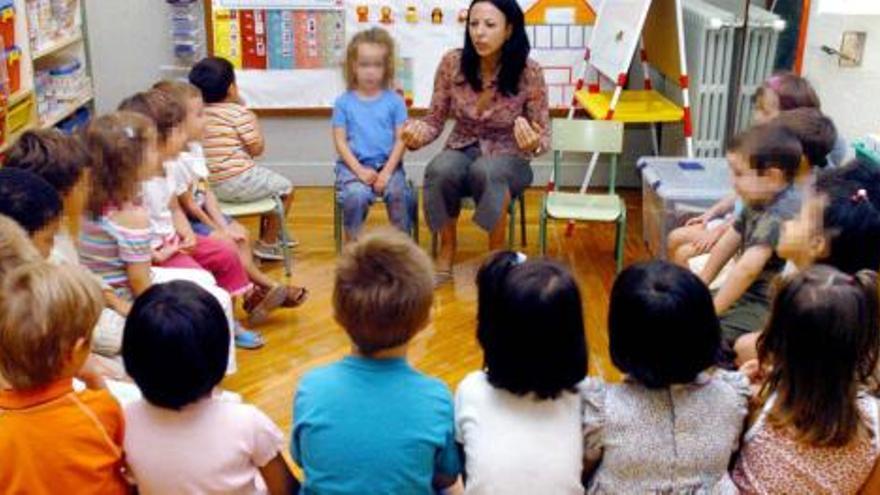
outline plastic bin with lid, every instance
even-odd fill
[[[653,255],[662,259],[667,259],[667,238],[670,231],[681,225],[689,218],[706,210],[716,202],[732,192],[732,188],[727,160],[723,158],[649,157],[643,157],[637,161],[637,169],[641,172],[642,182],[643,237],[649,250]]]

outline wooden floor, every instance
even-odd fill
[[[242,394],[245,400],[261,408],[289,435],[292,398],[300,377],[311,368],[339,359],[349,351],[349,343],[343,330],[333,321],[330,301],[335,259],[332,222],[332,191],[328,188],[301,188],[297,190],[291,221],[292,235],[301,242],[296,249],[293,283],[307,285],[312,298],[301,308],[276,312],[271,320],[259,328],[267,338],[267,346],[257,351],[238,351],[239,372],[223,382],[224,387]],[[481,367],[481,354],[475,339],[476,292],[474,282],[475,273],[486,251],[486,235],[470,222],[470,211],[462,214],[459,226],[460,255],[455,272],[455,282],[437,290],[432,324],[415,338],[411,347],[410,360],[419,370],[442,379],[453,389],[467,373]],[[590,373],[614,380],[620,377],[608,358],[606,328],[608,297],[614,274],[613,250],[614,224],[585,224],[578,226],[571,237],[565,237],[565,223],[558,223],[548,228],[548,255],[568,265],[576,275],[583,295],[586,329],[590,350]],[[628,223],[626,250],[626,264],[648,258],[641,235],[641,200],[637,191],[626,191],[624,195],[628,205]],[[527,192],[528,246],[521,250],[530,255],[537,255],[538,221],[542,191],[536,189]],[[371,213],[368,225],[381,225],[388,222],[380,204]],[[280,278],[284,275],[279,263],[265,266],[268,272]],[[430,244],[430,236],[422,221],[421,243],[426,249]]]

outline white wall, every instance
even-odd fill
[[[880,16],[831,15],[817,13],[818,2],[813,1],[804,59],[804,74],[814,85],[821,99],[823,111],[833,118],[840,132],[850,141],[862,137],[867,134],[880,132]],[[849,30],[867,32],[866,46],[862,66],[855,68],[839,67],[837,57],[825,54],[819,49],[823,45],[839,48],[842,33]]]
[[[169,7],[161,0],[85,0],[87,25],[98,112],[112,111],[121,99],[175,73],[166,69],[173,63],[170,35]],[[331,185],[333,178],[332,165],[336,156],[330,140],[329,118],[266,117],[261,119],[267,142],[264,163],[289,177],[298,185]],[[637,186],[640,182],[633,166],[637,157],[651,153],[646,129],[628,130],[626,142],[627,149],[618,184]],[[442,148],[443,138],[429,148],[407,155],[406,160],[408,173],[416,182],[420,182],[425,163]],[[565,170],[562,183],[579,184],[584,173],[586,157],[571,157],[572,163],[581,165]],[[533,162],[536,186],[546,184],[551,166],[551,156],[544,156]],[[607,174],[604,167],[599,167],[594,180],[595,184],[604,184]]]

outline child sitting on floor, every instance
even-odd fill
[[[36,262],[23,265],[8,273],[2,283],[0,303],[0,372],[13,388],[0,391],[0,452],[4,452],[4,462],[0,462],[0,485],[5,493],[30,493],[123,494],[131,491],[123,476],[124,463],[122,449],[124,422],[121,408],[107,390],[73,391],[73,379],[87,359],[92,330],[97,322],[102,306],[101,289],[91,275],[79,267]]]
[[[626,375],[623,383],[613,384],[594,379],[587,380],[584,401],[585,470],[592,475],[587,492],[591,494],[622,493],[736,493],[727,469],[738,446],[750,393],[748,381],[739,373],[712,369],[720,347],[720,331],[709,291],[701,281],[688,270],[666,262],[655,261],[631,266],[618,276],[612,288],[608,322],[608,336],[612,363]]]
[[[123,348],[125,367],[140,389],[144,398],[129,405],[125,408],[126,429],[125,444],[126,458],[141,494],[193,493],[214,494],[241,493],[278,495],[295,493],[299,486],[282,457],[284,445],[283,433],[256,407],[222,400],[214,396],[215,389],[224,376],[229,350],[230,333],[222,309],[209,294],[190,282],[175,281],[151,287],[136,300],[126,327]]]
[[[407,118],[406,106],[401,97],[390,89],[394,81],[395,46],[392,37],[382,28],[373,28],[355,35],[348,45],[345,72],[348,90],[336,99],[332,116],[333,138],[339,157],[335,169],[338,200],[342,204],[344,232],[347,240],[355,239],[360,231],[372,204],[379,197],[383,198],[390,221],[403,232],[409,232],[412,221],[413,192],[408,189],[402,162],[405,147],[400,136],[402,127]]]
[[[587,357],[580,293],[575,281],[566,269],[550,261],[526,261],[521,253],[499,252],[488,259],[479,270],[477,280],[479,295],[477,336],[484,353],[484,370],[470,373],[460,383],[455,395],[456,439],[463,447],[466,474],[465,494],[523,493],[583,494],[581,478],[583,464],[582,409],[578,385],[586,377]]]
[[[700,276],[707,285],[711,284],[722,268],[738,251],[740,255],[729,275],[714,297],[715,309],[721,320],[722,338],[729,351],[733,349],[736,340],[746,333],[758,330],[764,325],[769,308],[769,288],[771,280],[783,269],[784,261],[776,254],[782,223],[796,215],[800,208],[800,195],[792,185],[802,157],[802,147],[796,136],[779,124],[756,125],[735,138],[729,149],[730,163],[734,188],[746,205],[732,227],[713,248]]]
[[[24,133],[10,150],[5,166],[10,169],[23,169],[38,175],[52,186],[62,199],[61,223],[60,228],[54,239],[50,262],[80,265],[74,239],[79,234],[79,226],[89,194],[90,157],[84,145],[79,138],[67,135],[55,129],[30,131]],[[101,279],[105,306],[93,335],[92,350],[107,357],[117,355],[121,349],[122,331],[125,317],[130,309],[130,303],[121,299]],[[30,206],[22,206],[22,213],[32,213],[40,209]]]
[[[452,397],[446,385],[413,369],[406,360],[409,341],[429,323],[434,290],[431,261],[424,252],[402,233],[386,230],[365,235],[347,247],[337,265],[333,296],[334,318],[345,330],[352,342],[352,354],[335,363],[312,370],[302,377],[294,400],[294,423],[291,438],[291,454],[305,473],[305,493],[361,494],[368,493],[432,494],[455,483],[460,471],[459,453],[455,444]]]
[[[174,81],[163,81],[154,85],[154,88],[167,94],[185,109],[185,118],[182,124],[187,141],[187,148],[180,152],[171,167],[171,179],[180,207],[189,220],[193,231],[199,236],[210,236],[233,242],[238,246],[239,256],[257,292],[263,299],[279,284],[261,271],[255,262],[247,230],[240,224],[222,213],[218,202],[207,180],[208,174],[206,162],[201,144],[205,128],[204,107],[200,91],[189,83]],[[303,287],[288,285],[282,307],[298,307],[308,299],[308,291]]]
[[[758,340],[759,369],[766,369],[763,385],[758,396],[759,408],[752,417],[732,476],[741,493],[866,494],[880,493],[880,411],[877,400],[866,393],[862,385],[875,370],[880,346],[876,273],[866,271],[853,276],[819,264],[785,281],[775,297],[769,321]]]
[[[264,152],[264,141],[256,115],[245,107],[238,93],[233,65],[225,59],[214,57],[207,57],[196,64],[189,73],[189,81],[201,91],[204,102],[207,122],[203,145],[210,173],[209,180],[218,199],[229,202],[249,202],[277,196],[281,198],[286,212],[290,212],[293,199],[293,186],[287,178],[264,167],[257,165],[254,159]],[[260,238],[254,249],[254,254],[261,259],[272,260],[282,260],[283,256],[279,240],[280,224],[274,214],[262,218]]]

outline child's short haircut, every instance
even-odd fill
[[[768,88],[776,93],[779,103],[779,110],[783,111],[806,107],[821,109],[820,100],[811,84],[806,79],[791,72],[781,72],[769,77],[758,90],[755,97],[759,99]]]
[[[222,308],[213,296],[193,283],[185,281],[174,281],[166,284],[155,284],[137,298],[127,319],[123,335],[122,353],[126,370],[141,390],[147,401],[159,407],[178,410],[208,395],[224,377],[229,356],[230,332]]]
[[[774,298],[768,323],[758,339],[757,348],[760,361],[772,368],[761,395],[776,394],[775,402],[769,413],[769,423],[784,428],[794,427],[799,441],[818,446],[844,446],[858,433],[860,420],[856,400],[859,388],[873,373],[877,364],[880,341],[876,272],[866,270],[852,276],[823,265],[815,265],[807,270],[785,280]]]
[[[715,364],[720,346],[720,327],[709,290],[697,276],[685,269],[667,262],[653,261],[630,266],[619,275],[612,288],[608,323],[610,353],[613,365],[648,388],[663,388],[673,384],[685,384],[693,382],[699,373]]]
[[[66,196],[82,177],[84,170],[90,166],[90,158],[87,150],[82,140],[75,136],[68,135],[56,129],[26,131],[10,150],[5,163],[6,167],[28,170],[40,176],[55,188],[58,193]]]
[[[346,248],[337,265],[333,295],[333,306],[336,320],[346,331],[361,353],[368,355],[406,343],[428,323],[433,299],[433,271],[431,262],[427,255],[404,234],[390,229],[382,229],[365,235],[359,240]]]
[[[172,94],[162,91],[153,89],[145,92],[138,93],[127,98],[120,103],[118,110],[139,113],[151,119],[156,125],[159,141],[164,143],[171,134],[173,128],[182,124],[186,117],[186,109]]]
[[[842,167],[828,170],[819,175],[816,182],[816,191],[824,196],[825,201],[822,227],[829,244],[827,257],[818,261],[832,266],[846,273],[853,274],[863,269],[880,270],[880,172],[873,164],[860,160],[855,160]]]
[[[387,31],[379,27],[375,27],[364,31],[361,31],[354,35],[347,46],[344,73],[348,90],[352,90],[357,87],[356,72],[356,65],[359,47],[362,44],[375,44],[384,47],[386,51],[384,62],[385,68],[382,83],[383,88],[390,88],[395,80],[395,44],[393,39]]]
[[[103,215],[103,209],[109,206],[121,206],[125,203],[133,200],[137,195],[141,178],[138,173],[143,164],[148,147],[156,137],[156,129],[154,123],[143,115],[132,112],[116,112],[95,118],[89,126],[86,133],[86,142],[92,161],[92,185],[87,207],[89,213],[95,217]]]
[[[103,306],[101,291],[93,276],[80,267],[66,264],[55,265],[42,261],[24,265],[12,270],[3,281],[2,290],[3,296],[0,300],[0,373],[16,389],[32,389],[47,385],[59,378],[77,342],[81,340],[87,345],[91,338],[92,329],[97,322]]]
[[[3,167],[0,171],[0,213],[9,217],[17,222],[30,235],[34,234],[60,218],[62,210],[62,204],[60,196],[50,184],[35,174],[25,170]]]
[[[587,353],[580,293],[577,284],[569,272],[559,264],[544,260],[520,262],[520,254],[508,251],[495,254],[484,263],[477,275],[479,298],[477,336],[484,353],[484,364],[489,382],[494,386],[522,396],[532,392],[538,400],[557,398],[564,391],[574,391],[575,386],[587,375]]]
[[[236,82],[234,67],[228,60],[217,57],[206,57],[193,66],[189,74],[189,81],[200,90],[203,98],[206,104],[216,103],[224,101],[228,96],[230,87]]]
[[[0,215],[0,282],[14,269],[25,264],[41,261],[42,257],[36,248],[31,242],[26,233],[17,222],[3,215]]]
[[[196,98],[201,99],[202,95],[199,89],[190,83],[184,81],[172,80],[163,80],[154,84],[152,89],[168,94],[178,102],[182,106],[186,107],[189,99]]]
[[[791,131],[800,141],[803,149],[803,153],[811,165],[822,168],[828,164],[828,156],[833,149],[837,138],[837,131],[832,120],[816,108],[808,107],[802,107],[781,112],[777,118],[777,122]]]
[[[734,137],[728,148],[729,152],[738,153],[747,159],[751,167],[761,174],[768,169],[776,168],[782,171],[786,180],[791,182],[797,173],[803,153],[803,149],[796,135],[778,122],[773,122],[754,126]]]

